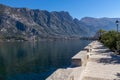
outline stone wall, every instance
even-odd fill
[[[80,79],[80,77],[83,71],[84,70],[90,55],[91,55],[92,47],[94,45],[94,41],[92,42],[82,50],[76,54],[76,55],[72,57],[71,68],[61,69],[56,70],[53,74],[46,79],[47,80],[75,80]]]

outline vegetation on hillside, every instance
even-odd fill
[[[108,47],[112,50],[114,51],[118,50],[120,54],[120,32],[114,31],[109,31],[99,30],[100,35],[99,39],[104,45]]]

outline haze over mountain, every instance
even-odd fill
[[[74,19],[73,19],[71,15],[67,12],[64,11],[58,12],[55,11],[51,12],[46,11],[42,10],[35,9],[21,8],[14,8],[0,4],[0,38],[10,38],[21,39],[30,40],[37,39],[35,40],[48,39],[57,39],[61,38],[62,39],[77,38],[89,36],[93,36],[99,29],[103,29],[108,30],[115,29],[115,20],[120,18],[95,18],[87,17],[80,19],[82,20]]]

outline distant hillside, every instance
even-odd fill
[[[53,11],[55,12],[50,12],[42,10],[36,10],[24,8],[14,8],[0,4],[0,38],[3,39],[11,39],[20,40],[18,39],[25,40],[34,40],[51,39],[65,39],[76,38],[83,37],[91,35],[94,35],[97,30],[102,29],[108,29],[106,30],[114,29],[115,25],[114,23],[116,19],[112,18],[93,18],[87,17],[80,20],[76,19],[73,19],[68,12],[64,12],[64,11],[59,12]]]
[[[96,18],[88,17],[84,17],[86,18],[82,18],[80,21],[87,26],[85,27],[89,29],[89,33],[91,33],[91,35],[95,34],[97,30],[98,31],[99,29],[103,29],[108,31],[109,30],[116,30],[116,26],[115,22],[116,20],[120,20],[120,18]]]

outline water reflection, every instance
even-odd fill
[[[74,55],[89,43],[89,41],[75,40],[70,40],[68,41],[45,41],[33,43],[27,42],[16,42],[0,43],[0,80],[43,80],[48,76],[54,71],[58,68],[64,68],[69,66],[70,65],[71,57]]]

